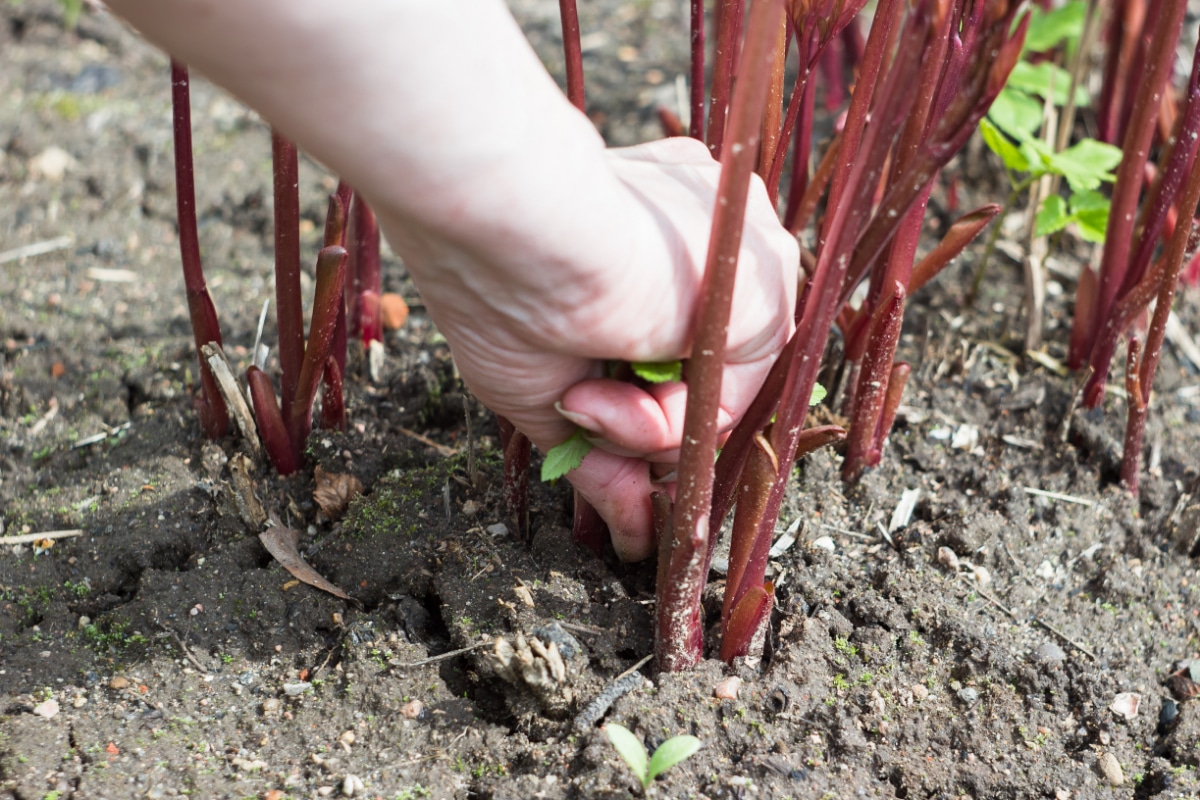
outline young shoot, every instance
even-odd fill
[[[666,740],[657,748],[652,756],[648,756],[647,750],[641,741],[628,729],[616,723],[610,723],[604,726],[604,730],[611,743],[642,785],[643,791],[648,793],[651,785],[657,776],[696,753],[703,746],[698,738],[690,735],[680,735]]]

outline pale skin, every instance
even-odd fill
[[[624,560],[642,559],[655,550],[649,505],[650,461],[671,462],[680,443],[687,388],[673,383],[646,390],[603,378],[603,360],[668,361],[688,356],[720,167],[695,140],[671,139],[627,149],[607,149],[589,121],[568,103],[532,51],[501,0],[242,0],[108,0],[108,6],[160,47],[236,95],[369,198],[392,247],[404,260],[467,385],[486,406],[509,419],[544,451],[566,439],[581,424],[599,444],[568,477],[608,522],[616,551]],[[798,265],[798,244],[779,224],[760,182],[751,187],[724,372],[721,424],[726,429],[744,412],[790,332]]]

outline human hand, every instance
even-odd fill
[[[544,451],[566,439],[579,425],[597,446],[567,477],[608,523],[618,555],[634,561],[652,554],[655,545],[649,497],[652,490],[648,461],[670,462],[676,459],[685,415],[686,384],[672,383],[643,387],[602,377],[604,360],[663,362],[689,356],[720,168],[701,143],[680,137],[607,152],[608,163],[622,188],[613,205],[581,221],[611,245],[604,254],[583,248],[567,256],[575,263],[561,264],[534,245],[527,253],[501,247],[496,254],[454,247],[408,230],[390,230],[391,239],[398,241],[429,310],[449,342],[463,379],[484,404],[510,420]],[[751,186],[728,336],[719,425],[726,431],[741,417],[791,332],[799,261],[797,241],[780,226],[760,181]],[[486,277],[506,267],[489,265],[489,258],[525,264],[528,274],[539,277],[516,290]],[[622,262],[605,258],[614,251],[627,254]]]

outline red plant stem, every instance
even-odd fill
[[[344,389],[341,369],[334,354],[330,353],[326,360],[322,381],[324,387],[322,395],[322,404],[321,427],[327,430],[344,430],[346,419],[346,410],[344,396]],[[344,321],[344,316],[339,316],[339,321]]]
[[[201,383],[201,395],[196,404],[204,432],[211,440],[225,435],[229,425],[228,411],[211,370],[202,355],[202,345],[212,342],[222,344],[219,322],[204,277],[199,247],[196,216],[190,106],[190,81],[187,66],[172,60],[170,65],[172,88],[173,124],[177,211],[181,259],[190,319],[198,358]]]
[[[787,22],[784,7],[780,4],[777,37],[775,44],[776,52],[769,84],[765,111],[761,122],[762,132],[758,166],[756,172],[765,180],[770,176],[778,149],[786,153],[786,141],[781,145],[782,134],[781,129],[783,110],[783,98],[785,69],[789,38],[789,26]],[[771,193],[772,202],[776,196]]]
[[[585,111],[585,95],[579,20],[576,0],[559,0],[559,4],[563,38],[568,100],[582,112]]]
[[[989,204],[966,214],[955,221],[936,247],[914,266],[909,282],[909,295],[914,294],[936,276],[946,266],[951,263],[999,212],[1002,206],[996,204]]]
[[[1147,334],[1144,352],[1141,356],[1137,382],[1141,401],[1139,410],[1131,398],[1122,466],[1122,480],[1132,493],[1137,493],[1141,445],[1152,384],[1160,357],[1168,320],[1191,233],[1191,225],[1180,223],[1172,234],[1163,258],[1164,268],[1154,312]],[[1180,214],[1185,220],[1194,217],[1200,198],[1200,169],[1193,168],[1188,177],[1179,206]]]
[[[723,632],[720,654],[721,659],[729,663],[736,658],[748,655],[756,639],[760,638],[773,606],[774,592],[774,584],[769,583],[754,587],[743,596],[732,611]]]
[[[353,220],[354,273],[352,302],[348,322],[348,334],[360,336],[365,346],[372,341],[383,341],[382,324],[379,313],[379,299],[382,293],[380,249],[380,231],[375,215],[361,195],[356,195],[352,208]]]
[[[870,345],[866,352],[858,375],[854,406],[851,410],[851,422],[842,474],[843,480],[848,483],[856,482],[866,468],[877,464],[877,435],[888,390],[895,352],[902,326],[906,295],[903,284],[894,283],[889,297],[878,306],[870,327]]]
[[[1141,446],[1147,414],[1147,399],[1140,381],[1140,342],[1135,336],[1128,340],[1126,364],[1125,385],[1127,397],[1127,421],[1121,470],[1121,478],[1127,489],[1135,496],[1138,492],[1138,482],[1140,466]]]
[[[895,363],[892,369],[888,384],[888,388],[876,433],[874,449],[878,455],[882,451],[882,446],[893,426],[903,394],[903,390],[911,371],[911,366],[905,362]],[[878,457],[874,463],[878,464]]]
[[[1144,28],[1145,0],[1114,0],[1106,32],[1107,48],[1102,85],[1098,106],[1097,118],[1099,139],[1110,144],[1117,144],[1122,138],[1121,122],[1119,118],[1130,79],[1129,69],[1137,43],[1137,37]]]
[[[793,151],[793,176],[789,186],[789,212],[792,205],[793,194],[798,202],[808,178],[809,154],[811,146],[811,126],[812,92],[809,83],[810,71],[803,70],[803,62],[801,72],[797,77],[786,111],[778,147],[766,179],[768,193],[772,201],[776,199],[788,148],[802,112],[807,112]]]
[[[821,232],[821,241],[831,243],[839,242],[851,210],[842,196],[852,187],[857,187],[858,180],[851,181],[861,175],[861,169],[855,170],[862,157],[862,144],[870,110],[870,102],[885,57],[886,43],[892,31],[900,22],[904,4],[889,0],[884,0],[877,9],[856,87],[841,135],[841,141],[831,179],[827,202],[828,211]],[[836,247],[822,247],[815,279],[820,280],[830,271],[822,266],[822,258],[826,265],[839,260],[844,253],[835,253]],[[858,214],[865,214],[867,210],[859,210]]]
[[[785,226],[792,234],[797,234],[805,228],[814,215],[818,204],[828,185],[838,161],[838,155],[842,142],[842,136],[840,132],[832,141],[820,161],[810,181],[805,182],[804,190],[793,211],[791,204],[793,199],[789,196],[789,206],[785,220]],[[798,184],[794,176],[793,186]]]
[[[572,539],[575,543],[588,549],[599,558],[603,557],[605,545],[609,539],[607,526],[596,510],[576,489],[574,495],[574,505]]]
[[[286,425],[277,401],[273,385],[269,376],[256,366],[252,366],[247,369],[246,377],[249,387],[260,437],[269,456],[279,474],[288,475],[298,470],[301,465],[291,444]]]
[[[530,440],[520,431],[514,428],[504,450],[504,469],[503,492],[506,514],[513,522],[517,530],[515,539],[524,540],[528,534],[529,522],[529,472],[531,452]]]
[[[1083,326],[1088,331],[1082,351],[1069,353],[1068,365],[1076,370],[1094,346],[1113,307],[1129,266],[1129,254],[1137,212],[1137,206],[1143,183],[1143,172],[1153,138],[1157,116],[1183,20],[1187,0],[1165,0],[1165,7],[1156,20],[1152,40],[1150,69],[1140,82],[1131,119],[1123,141],[1123,157],[1117,171],[1099,274],[1095,301],[1090,319],[1075,318],[1074,325]],[[1101,375],[1093,375],[1084,394],[1084,403],[1093,408],[1103,395],[1095,391],[1095,386],[1102,386],[1108,371],[1106,367]]]
[[[278,132],[272,129],[272,152],[274,183],[276,310],[278,324],[279,354],[282,375],[281,380],[282,412],[285,419],[290,419],[291,405],[297,394],[297,386],[305,353],[303,305],[300,275],[298,156],[295,146]]]
[[[735,59],[738,48],[737,44],[742,28],[744,0],[717,0],[717,34],[706,140],[713,158],[721,159],[730,95],[732,90]]]
[[[352,189],[343,181],[339,181],[337,189],[330,196],[327,211],[323,242],[323,246],[345,246],[347,221]],[[336,363],[338,380],[345,374],[347,338],[346,302],[344,300],[338,309],[337,320],[331,346],[331,355]],[[353,268],[352,263],[348,262],[346,280],[350,280]],[[344,427],[344,398],[342,404],[341,424],[335,427]],[[329,427],[325,422],[324,403],[322,427]],[[338,394],[341,399],[343,391],[339,382]],[[329,386],[329,381],[324,382]]]
[[[687,134],[682,122],[674,112],[660,105],[656,111],[659,121],[662,134],[664,138],[679,137]]]
[[[760,125],[774,54],[773,27],[778,21],[779,0],[752,0],[739,80],[731,108],[729,147],[722,149],[722,164],[692,356],[689,362],[688,395],[672,529],[670,561],[665,580],[658,587],[656,654],[659,666],[666,671],[677,671],[694,665],[702,655],[703,634],[700,616],[700,598],[706,575],[714,460],[717,443],[717,421],[728,324],[750,178],[755,166]]]
[[[690,73],[690,100],[689,135],[693,138],[703,141],[704,135],[705,69],[705,27],[704,0],[690,0],[690,44],[691,50]]]
[[[1134,295],[1137,286],[1144,281],[1151,258],[1179,194],[1181,185],[1194,165],[1200,131],[1200,47],[1197,48],[1187,89],[1187,104],[1165,167],[1146,202],[1144,218],[1137,227],[1139,237],[1113,308],[1102,322],[1089,357],[1093,372],[1085,390],[1085,401],[1092,396],[1098,404],[1121,335],[1137,309],[1146,304],[1156,289],[1147,294],[1138,307],[1133,309],[1127,307],[1126,299]]]
[[[290,416],[286,416],[290,441],[295,452],[303,454],[312,423],[312,407],[331,347],[337,320],[337,307],[341,302],[347,252],[343,247],[323,247],[317,258],[316,283],[308,342],[300,370]]]
[[[496,417],[504,463],[504,476],[503,495],[507,514],[516,521],[527,517],[529,498],[529,490],[528,475],[530,460],[531,445],[527,437],[516,429],[512,422],[505,417],[498,415]]]
[[[750,567],[757,550],[763,550],[762,563],[765,569],[765,556],[770,546],[770,536],[763,542],[758,534],[760,520],[768,499],[779,465],[767,439],[760,434],[755,437],[755,445],[751,450],[741,478],[730,541],[729,564],[722,610],[722,627],[726,626],[733,609],[750,588],[761,585],[763,576]]]
[[[1135,80],[1146,73],[1147,60],[1150,56],[1149,49],[1153,44],[1151,38],[1152,26],[1147,24],[1147,20],[1156,20],[1162,13],[1161,0],[1150,0],[1136,4],[1135,13],[1140,11],[1141,17],[1133,20],[1135,36],[1130,59],[1123,63],[1125,71],[1123,78],[1126,84],[1118,117],[1115,142],[1121,145],[1124,141],[1140,89]],[[1169,85],[1173,72],[1172,68],[1166,77]],[[1155,126],[1157,134],[1157,120]]]

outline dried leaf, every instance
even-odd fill
[[[290,573],[296,578],[309,585],[345,600],[352,599],[338,587],[325,579],[303,560],[297,549],[299,532],[285,527],[272,514],[270,526],[259,535],[259,539],[270,554]]]
[[[318,465],[314,471],[315,486],[312,497],[319,507],[322,515],[331,520],[336,519],[344,513],[352,499],[363,492],[363,486],[360,480],[352,474],[328,472]]]

